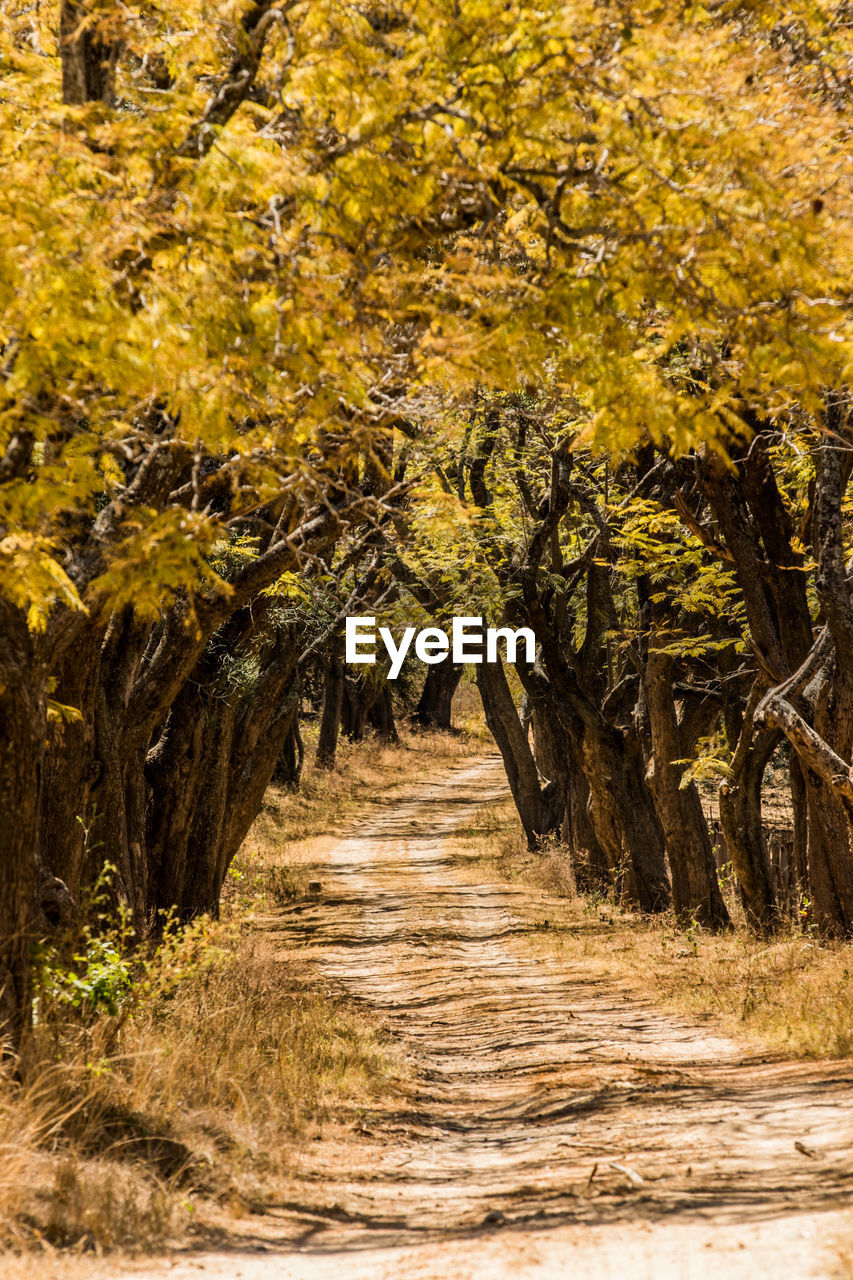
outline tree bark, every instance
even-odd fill
[[[590,792],[578,747],[583,735],[583,727],[578,721],[573,734],[566,733],[555,710],[552,688],[547,676],[538,664],[531,666],[519,661],[516,668],[526,692],[521,715],[522,726],[526,731],[526,718],[531,718],[533,725],[534,756],[539,774],[557,787],[558,796],[554,801],[562,810],[560,834],[570,860],[578,892],[602,892],[613,885],[606,855],[596,834],[590,811]]]
[[[757,684],[750,695],[740,735],[733,756],[730,775],[721,785],[719,791],[720,820],[726,845],[737,879],[747,922],[756,932],[765,933],[773,927],[777,918],[777,903],[762,823],[761,796],[764,771],[781,737],[779,732],[755,729],[754,712],[758,699]]]
[[[452,729],[451,717],[453,697],[460,682],[464,669],[461,664],[454,664],[447,658],[446,661],[428,666],[423,689],[412,720],[422,727],[448,730]]]
[[[108,30],[109,13],[105,10],[98,22],[96,6],[83,0],[64,0],[61,10],[59,47],[62,70],[63,103],[77,105],[92,101],[101,101],[111,107],[114,102],[115,72],[122,45],[121,40]],[[88,20],[95,16],[94,25]]]
[[[392,691],[389,682],[384,682],[380,688],[376,697],[370,705],[367,711],[367,722],[378,736],[387,742],[394,744],[399,741],[395,720]]]
[[[174,909],[182,920],[205,914],[217,915],[220,891],[229,866],[256,815],[298,713],[298,640],[288,629],[267,644],[259,682],[244,690],[223,687],[219,650],[211,651],[173,707],[156,747],[149,754],[146,769],[148,803],[144,836],[149,864],[149,918]]]
[[[808,893],[808,799],[804,774],[796,753],[791,749],[789,763],[791,802],[793,817],[793,839],[792,862],[799,900]]]
[[[274,769],[273,780],[295,790],[299,787],[304,760],[304,744],[301,733],[297,702],[291,725],[285,738]]]
[[[80,713],[80,719],[50,724],[43,766],[42,783],[44,798],[40,823],[40,848],[51,873],[63,881],[75,897],[83,884],[96,881],[102,860],[98,856],[97,840],[87,840],[86,831],[94,831],[96,820],[92,791],[102,772],[96,756],[95,703],[102,676],[101,665],[102,628],[92,628],[75,649],[73,662],[61,664],[56,674],[57,683],[54,695],[57,702],[73,708]]]
[[[487,723],[503,759],[509,784],[529,847],[534,849],[543,837],[559,829],[562,817],[562,807],[556,786],[552,782],[542,789],[537,767],[510,690],[502,662],[484,663],[477,666],[477,682]]]
[[[210,646],[227,634],[224,650],[230,652],[261,627],[273,597],[257,598],[259,592],[297,562],[303,550],[325,551],[338,537],[339,523],[334,509],[320,513],[309,513],[286,540],[279,539],[235,575],[227,592],[210,593],[192,602],[179,595],[160,622],[140,622],[129,608],[113,614],[105,623],[98,617],[59,609],[51,619],[45,645],[58,676],[58,698],[72,703],[79,694],[83,725],[74,727],[74,752],[65,752],[61,738],[52,739],[46,773],[54,789],[46,796],[39,854],[46,871],[67,873],[72,891],[94,878],[106,861],[115,866],[114,896],[130,905],[136,929],[143,935],[164,900],[156,883],[167,834],[156,831],[156,809],[175,814],[176,856],[186,857],[189,817],[186,811],[195,781],[179,796],[195,750],[203,752],[215,772],[225,758],[194,736],[197,727],[182,709],[195,707],[196,686],[210,683]],[[192,458],[179,444],[169,442],[147,454],[125,492],[125,502],[161,506],[185,477]],[[117,514],[109,506],[97,515],[92,547],[79,552],[78,590],[103,567],[102,552]],[[242,810],[241,786],[253,797],[252,775],[234,755],[231,762],[237,773],[229,784],[229,803],[236,812]],[[209,708],[198,703],[197,709],[217,723],[222,709],[218,697]],[[258,660],[262,686],[271,649],[266,641]],[[171,767],[157,773],[157,760],[171,754]],[[87,848],[82,845],[80,815],[89,829]],[[219,726],[225,743],[230,730],[225,716]],[[268,673],[274,681],[281,665],[275,660]],[[263,715],[275,711],[275,692],[270,685],[272,702]],[[218,821],[209,823],[209,831],[228,829]]]
[[[330,770],[334,768],[341,721],[344,691],[344,665],[340,650],[337,645],[328,657],[324,680],[324,694],[316,759],[317,767]]]
[[[673,693],[674,665],[672,657],[650,646],[644,673],[644,682],[651,733],[652,757],[649,770],[651,787],[669,855],[673,902],[677,918],[683,922],[695,919],[709,929],[722,929],[730,923],[720,890],[708,829],[695,783],[682,788],[681,781],[685,766],[676,762],[684,759]]]
[[[536,527],[520,574],[522,593],[512,607],[513,618],[531,627],[541,647],[541,663],[551,684],[555,713],[567,737],[577,744],[576,750],[588,783],[590,796],[589,811],[600,848],[604,851],[614,884],[624,900],[636,903],[643,911],[654,912],[668,908],[670,896],[662,834],[645,778],[641,754],[628,735],[609,721],[602,710],[605,681],[602,673],[603,635],[613,606],[605,576],[582,557],[581,572],[587,569],[586,634],[579,652],[566,651],[560,630],[550,618],[539,589],[538,572],[543,551],[559,521],[563,502],[552,480],[551,513]],[[604,534],[590,545],[606,551]]]
[[[625,737],[620,731],[604,725],[585,725],[582,740],[582,760],[590,795],[589,809],[598,841],[606,855],[612,881],[620,900],[650,914],[664,910],[670,905],[670,888],[666,870],[664,840],[646,780],[643,760],[639,753],[631,752]]]
[[[808,855],[809,877],[815,920],[824,936],[843,936],[853,931],[853,863],[850,858],[853,838],[853,768],[835,751],[828,738],[836,737],[838,722],[845,718],[836,714],[832,695],[839,679],[833,656],[819,674],[818,703],[824,702],[823,714],[815,717],[817,727],[813,728],[786,696],[787,686],[774,687],[767,693],[756,711],[756,720],[784,733],[798,757],[803,770],[809,805]]]
[[[363,740],[368,711],[376,695],[375,687],[370,684],[360,675],[354,679],[344,677],[341,722],[341,729],[350,742],[359,742]]]
[[[597,836],[590,812],[590,788],[579,762],[573,762],[569,776],[568,794],[563,827],[563,839],[570,851],[576,886],[580,893],[603,892],[612,885],[606,855]]]
[[[807,660],[812,641],[812,625],[806,591],[804,556],[794,549],[794,525],[780,494],[763,441],[757,436],[739,473],[731,473],[720,458],[708,455],[699,474],[736,566],[756,655],[766,684],[774,686],[755,712],[756,725],[768,732],[786,732],[800,765],[792,759],[792,783],[803,806],[795,805],[795,859],[801,892],[811,894],[823,933],[840,933],[848,928],[829,865],[833,859],[842,878],[848,843],[843,816],[819,772],[808,765],[802,739],[799,751],[773,710],[780,691]],[[759,923],[768,918],[763,866],[766,855],[758,828],[755,798],[743,793],[736,799],[750,810],[737,816],[722,799],[721,813],[738,828],[732,851],[742,855],[742,870],[751,887],[740,886],[751,904],[747,911]],[[840,511],[841,472],[835,473],[829,488],[836,490],[827,508],[825,449],[820,445],[815,454],[818,506]],[[800,696],[797,708],[790,705],[791,723],[807,724],[801,713],[811,716],[813,699]],[[815,558],[827,565],[827,552],[818,529],[815,541]],[[751,764],[744,758],[743,768],[756,769],[761,756]],[[746,791],[761,786],[754,774]],[[839,596],[836,568],[836,578],[830,596]],[[820,524],[815,511],[814,528]],[[835,527],[830,513],[829,528]]]
[[[47,728],[46,707],[46,673],[22,612],[0,599],[0,762],[0,1052],[18,1052],[31,1021],[31,982],[30,963],[38,872],[40,779]]]
[[[600,708],[581,685],[577,671],[571,667],[543,609],[532,577],[525,573],[525,622],[532,627],[542,647],[542,663],[550,682],[555,713],[568,740],[573,741],[590,791],[589,812],[599,847],[604,852],[614,885],[622,898],[648,912],[664,911],[671,903],[663,837],[645,777],[644,764],[637,743],[631,741],[625,732],[609,723]],[[587,668],[578,661],[577,665],[584,674]]]

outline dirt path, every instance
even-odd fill
[[[367,1117],[361,1139],[325,1138],[307,1152],[294,1199],[254,1223],[238,1250],[174,1260],[168,1269],[133,1268],[143,1276],[241,1276],[248,1280],[383,1280],[521,1276],[633,1278],[840,1276],[836,1238],[853,1227],[845,1210],[852,1192],[853,1066],[775,1063],[749,1057],[734,1042],[642,1007],[547,960],[529,958],[512,941],[526,889],[469,882],[448,853],[445,837],[506,785],[497,757],[452,768],[441,780],[410,787],[382,816],[358,826],[331,853],[319,902],[294,907],[287,930],[299,929],[325,974],[375,1010],[410,1060],[411,1078],[404,1095]]]

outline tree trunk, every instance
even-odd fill
[[[650,913],[665,910],[671,902],[663,838],[646,781],[643,758],[638,745],[627,733],[609,723],[600,708],[581,685],[576,671],[569,666],[540,606],[535,603],[528,621],[542,643],[543,660],[554,716],[565,737],[567,758],[583,771],[590,796],[587,811],[595,838],[592,855],[604,854],[610,879],[620,897]],[[586,663],[577,658],[577,666],[587,675]],[[589,662],[595,661],[590,650]]]
[[[645,666],[644,683],[651,735],[652,757],[648,773],[656,810],[662,826],[669,855],[673,903],[677,918],[683,922],[695,919],[708,928],[719,929],[729,925],[729,917],[720,891],[709,833],[698,792],[693,782],[683,789],[680,785],[685,766],[676,762],[685,758],[681,742],[673,692],[675,675],[674,662],[670,656],[650,646]]]
[[[447,658],[445,661],[429,666],[421,695],[413,717],[414,721],[422,727],[448,730],[452,729],[451,717],[453,697],[460,682],[464,668],[462,664],[454,664]]]
[[[754,724],[754,713],[758,698],[757,684],[750,694],[739,738],[733,756],[730,776],[721,785],[719,791],[720,820],[728,852],[736,875],[747,920],[750,926],[758,932],[767,932],[776,921],[777,904],[762,824],[761,793],[765,769],[781,737],[778,732],[757,730]]]
[[[298,710],[298,705],[290,728],[285,739],[274,770],[273,781],[285,785],[295,790],[299,786],[304,759],[304,743],[301,735]]]
[[[802,552],[795,551],[793,522],[778,491],[762,439],[753,440],[739,479],[718,456],[708,454],[700,476],[736,565],[755,651],[766,674],[776,683],[765,695],[755,713],[756,724],[785,733],[799,762],[792,767],[792,783],[800,800],[805,796],[805,822],[800,804],[795,809],[795,856],[802,893],[805,889],[803,855],[807,848],[808,889],[821,933],[840,936],[853,929],[853,876],[850,852],[851,830],[839,781],[848,775],[853,721],[848,673],[853,663],[853,610],[844,557],[842,499],[850,473],[850,432],[842,397],[827,397],[827,433],[815,438],[815,499],[812,526],[815,557],[820,565],[815,583],[827,626],[818,657],[816,645],[809,654],[812,630]]]
[[[553,707],[551,689],[547,677],[538,667],[528,668],[519,663],[519,675],[526,689],[526,699],[533,725],[534,755],[538,771],[547,782],[556,786],[561,816],[560,833],[571,863],[578,892],[602,891],[612,884],[607,858],[596,835],[594,825],[589,812],[590,794],[574,735],[567,735],[562,727]],[[578,741],[582,736],[582,725],[578,722],[576,732]]]
[[[31,987],[30,956],[38,873],[38,833],[40,778],[47,729],[46,708],[46,675],[22,613],[11,605],[0,600],[0,774],[0,1052],[17,1052],[31,1021]]]
[[[121,41],[106,29],[109,19],[106,13],[101,14],[105,21],[91,25],[92,8],[79,0],[64,0],[61,11],[59,49],[62,68],[63,102],[70,105],[82,104],[91,101],[101,101],[109,106],[113,106],[116,65],[121,51]]]
[[[344,678],[341,721],[341,728],[347,738],[353,742],[363,741],[368,710],[376,695],[375,687],[360,676],[354,679]]]
[[[853,837],[853,768],[837,753],[833,744],[846,745],[849,708],[841,709],[846,698],[838,698],[840,683],[843,693],[846,679],[837,669],[834,653],[829,655],[810,684],[810,696],[816,703],[813,728],[792,701],[796,677],[766,694],[756,711],[756,721],[784,732],[799,759],[804,778],[808,809],[808,873],[815,920],[823,936],[844,936],[853,931],[853,861],[850,854]],[[818,640],[813,653],[814,661],[819,661],[819,650],[826,647],[825,640]],[[801,669],[807,676],[810,658]]]
[[[185,902],[188,913],[196,910],[192,891],[179,892],[184,876],[172,866],[162,887],[157,880],[170,857],[187,860],[188,840],[211,843],[219,831],[227,845],[232,831],[251,822],[261,801],[257,792],[271,750],[270,771],[285,735],[260,742],[251,740],[257,726],[273,725],[285,684],[282,671],[299,657],[299,646],[290,643],[284,662],[278,647],[280,633],[272,624],[274,599],[258,595],[309,548],[324,552],[336,539],[340,528],[333,508],[308,515],[286,542],[261,553],[232,580],[230,591],[197,596],[192,602],[181,592],[157,622],[138,620],[129,606],[104,619],[58,607],[51,616],[45,646],[58,677],[57,699],[79,705],[84,725],[69,727],[70,750],[54,733],[46,773],[52,791],[41,790],[45,811],[39,832],[39,855],[45,870],[65,872],[75,889],[95,877],[105,861],[115,866],[114,896],[130,905],[135,927],[141,936],[152,924],[152,912]],[[135,502],[158,507],[192,468],[192,452],[179,442],[165,442],[144,459],[120,504],[106,506],[95,519],[91,546],[78,565],[81,587],[101,567],[101,547],[117,534],[113,527]],[[243,708],[235,708],[234,743],[229,742],[231,688],[218,688],[207,704],[198,687],[214,684],[219,670],[228,671],[223,656],[246,644],[250,661],[243,673],[257,669],[255,714],[246,719]],[[208,835],[192,835],[192,804],[204,787],[222,790],[224,765],[231,751],[226,814],[218,817],[213,796],[206,806]],[[202,779],[194,773],[196,753],[202,756],[211,776]],[[79,816],[90,830],[84,845]],[[211,891],[205,887],[200,896],[208,903]]]
[[[387,742],[395,744],[399,741],[395,720],[393,702],[393,697],[390,685],[386,682],[381,687],[376,697],[369,707],[367,713],[367,723],[374,729],[378,736]]]
[[[590,812],[599,843],[607,858],[612,881],[621,900],[651,914],[664,910],[670,905],[670,891],[666,868],[663,838],[646,781],[642,757],[630,752],[624,734],[603,725],[584,727],[582,753],[583,765],[590,793]]]
[[[334,768],[341,721],[344,692],[344,665],[342,656],[337,646],[329,656],[324,679],[324,693],[316,760],[318,767],[330,770]]]
[[[542,522],[532,540],[521,576],[522,598],[513,604],[511,617],[532,628],[541,648],[541,663],[552,687],[554,711],[568,739],[575,743],[590,792],[589,812],[599,846],[605,853],[613,882],[621,896],[651,913],[668,908],[670,897],[662,834],[645,780],[642,757],[625,733],[610,723],[603,712],[602,639],[612,603],[605,574],[587,573],[587,632],[581,649],[572,655],[565,651],[561,634],[549,618],[537,585],[538,560],[550,531],[548,520]]]
[[[182,920],[206,913],[217,915],[220,891],[227,870],[258,811],[298,711],[297,665],[299,649],[288,630],[264,648],[261,678],[247,690],[224,687],[218,651],[209,651],[174,705],[156,747],[149,754],[147,765],[148,807],[145,837],[149,869],[149,913],[175,910]]]
[[[851,758],[851,725],[853,721],[853,686],[850,679],[850,667],[841,668],[837,649],[834,645],[834,652],[813,683],[808,695],[814,704],[813,722],[815,735],[834,755],[834,766],[829,768],[805,768],[805,779],[810,819],[808,846],[809,881],[815,922],[823,936],[849,936],[853,931],[853,790],[853,768],[848,763]],[[809,753],[800,739],[800,762],[807,762]],[[818,753],[811,758],[819,765],[823,755]]]
[[[477,680],[487,724],[502,755],[510,787],[529,848],[535,848],[542,837],[560,828],[562,809],[558,790],[552,782],[543,790],[534,758],[511,694],[502,663],[492,663],[483,663],[477,666]]]
[[[281,699],[272,716],[264,718],[263,729],[248,708],[243,708],[235,726],[229,787],[209,795],[203,795],[195,814],[189,849],[192,874],[187,882],[179,908],[182,918],[190,919],[200,914],[218,916],[221,891],[228,870],[260,809],[284,741],[297,715],[298,702],[295,687],[291,695]],[[222,813],[220,834],[211,839],[210,811],[217,817]],[[241,768],[238,759],[244,754],[245,759]]]
[[[822,937],[844,937],[853,933],[853,880],[851,876],[850,821],[839,804],[831,783],[810,770],[805,771],[809,813],[808,846],[809,886],[812,908],[812,918]]]
[[[590,791],[586,777],[578,762],[573,761],[569,776],[569,787],[562,834],[563,839],[570,851],[576,886],[580,893],[601,892],[610,887],[611,883],[607,859],[596,833],[590,813]]]
[[[129,906],[134,926],[143,937],[152,923],[152,888],[145,830],[146,797],[145,764],[149,742],[128,710],[130,691],[142,650],[142,639],[147,629],[137,625],[129,608],[112,617],[101,651],[101,670],[95,700],[93,724],[97,777],[90,791],[93,820],[89,841],[101,864],[114,866],[116,878],[111,884],[112,895]],[[168,785],[175,786],[175,778],[169,778]]]
[[[789,764],[791,799],[793,818],[793,840],[792,859],[793,873],[796,879],[797,893],[799,900],[808,893],[808,801],[804,775],[795,751],[791,751]]]
[[[55,674],[57,681],[54,699],[80,713],[81,719],[50,724],[44,760],[42,782],[44,797],[40,826],[41,856],[52,874],[61,879],[75,897],[83,884],[91,884],[98,876],[102,863],[94,834],[96,819],[91,794],[101,772],[95,753],[94,706],[101,673],[100,651],[103,640],[103,631],[91,629],[74,650],[73,661],[61,663]],[[87,839],[87,831],[92,831],[92,839]]]
[[[833,394],[827,398],[827,430],[814,445],[815,485],[813,537],[818,563],[816,586],[826,626],[796,673],[768,691],[756,712],[756,720],[784,732],[799,759],[805,781],[809,815],[808,850],[809,877],[815,920],[824,936],[846,936],[853,931],[853,767],[850,762],[853,747],[853,598],[847,568],[843,502],[852,467],[853,433],[843,399]]]

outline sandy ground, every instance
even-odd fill
[[[339,1129],[308,1145],[291,1199],[241,1223],[224,1249],[123,1266],[120,1273],[146,1280],[207,1276],[267,1280],[460,1280],[525,1276],[639,1280],[690,1277],[763,1278],[853,1275],[838,1242],[851,1238],[853,1065],[769,1061],[702,1027],[665,1016],[555,961],[531,957],[512,940],[521,931],[520,904],[530,890],[496,883],[477,884],[455,863],[447,836],[506,786],[499,758],[460,763],[441,779],[410,786],[377,818],[370,816],[335,846],[322,873],[322,894],[267,922],[268,929],[302,937],[328,981],[342,985],[378,1015],[409,1061],[409,1077],[403,1091],[366,1115],[356,1139]],[[118,1264],[100,1263],[96,1275],[118,1275]]]

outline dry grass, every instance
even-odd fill
[[[754,937],[741,927],[717,937],[698,927],[678,928],[671,914],[653,919],[621,910],[605,899],[581,899],[575,895],[570,865],[558,846],[534,855],[527,852],[513,807],[508,801],[481,811],[469,831],[458,833],[454,848],[458,861],[469,868],[470,874],[482,877],[485,864],[505,881],[526,884],[533,890],[525,912],[530,928],[519,944],[537,953],[557,957],[569,970],[617,985],[637,998],[713,1024],[719,1029],[754,1042],[757,1048],[792,1057],[845,1057],[853,1054],[853,943],[825,943],[789,928],[768,942]]]
[[[52,1246],[102,1249],[143,1247],[199,1231],[222,1202],[254,1204],[286,1174],[298,1144],[334,1110],[353,1111],[385,1086],[390,1064],[375,1027],[332,992],[317,990],[313,975],[277,945],[248,931],[214,926],[177,938],[139,973],[140,989],[118,1014],[43,1009],[22,1082],[0,1081],[0,1232],[9,1246],[46,1241]]]
[[[85,1001],[76,1009],[69,1006],[68,963],[53,957],[39,1002],[36,1034],[18,1079],[0,1074],[0,1246],[3,1274],[14,1253],[34,1248],[79,1251],[151,1248],[211,1231],[225,1212],[252,1210],[280,1193],[305,1142],[330,1122],[357,1128],[371,1099],[394,1087],[395,1058],[370,1016],[319,981],[297,945],[288,948],[285,929],[270,933],[253,927],[253,910],[273,911],[277,903],[305,891],[317,854],[343,820],[405,779],[476,751],[480,744],[465,735],[408,735],[397,749],[376,743],[342,744],[337,769],[320,773],[308,762],[301,792],[273,789],[229,879],[222,924],[205,923],[169,938],[153,957],[125,955],[118,935],[109,969],[116,1002],[113,1012]],[[86,937],[67,941],[65,956],[86,950]]]

